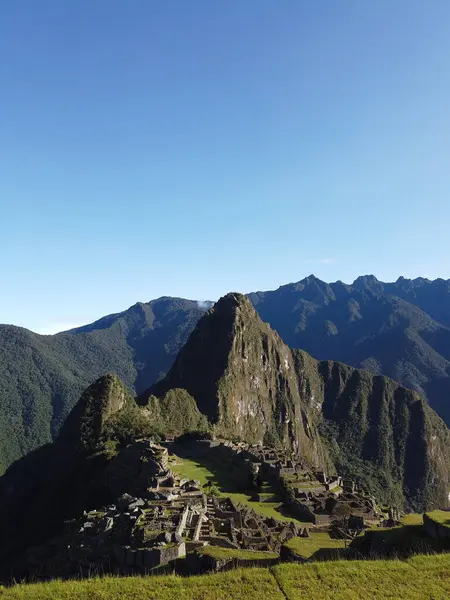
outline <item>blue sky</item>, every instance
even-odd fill
[[[0,320],[48,333],[80,324],[165,294],[212,300],[229,291],[269,290],[312,273],[328,281],[351,281],[360,274],[373,273],[383,280],[420,276],[449,278],[450,168],[450,3],[446,0],[309,1],[237,0],[16,0],[0,3],[0,265],[1,271]]]

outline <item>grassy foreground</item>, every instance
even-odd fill
[[[283,600],[388,600],[447,600],[450,596],[450,554],[429,556],[418,556],[405,561],[394,560],[325,562],[301,565],[295,564],[284,564],[268,569],[243,569],[216,574],[184,578],[175,576],[131,577],[127,578],[109,577],[81,581],[53,582],[40,584],[18,585],[12,588],[0,590],[0,599],[5,600],[158,600]]]

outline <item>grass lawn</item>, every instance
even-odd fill
[[[409,513],[400,518],[400,523],[405,526],[410,525],[422,525],[423,523],[423,515],[420,513]]]
[[[285,545],[301,557],[306,559],[315,558],[330,558],[330,555],[337,554],[334,558],[338,558],[341,553],[345,550],[345,540],[331,538],[327,532],[312,532],[311,538],[304,538],[298,537],[290,539]]]
[[[197,550],[198,553],[205,555],[211,556],[218,559],[237,558],[243,560],[260,560],[275,559],[280,558],[278,554],[273,552],[259,551],[246,550],[230,548],[224,548],[216,546],[205,546]]]
[[[0,591],[0,599],[5,600],[273,600],[284,600],[284,596],[270,570],[266,569],[240,569],[223,573],[184,578],[173,575],[142,577],[107,577],[80,581],[54,582],[42,584],[21,585]]]
[[[169,466],[173,471],[184,478],[200,480],[201,485],[211,482],[218,488],[223,495],[229,497],[235,502],[239,502],[247,505],[254,509],[257,513],[283,521],[292,521],[301,526],[306,524],[284,513],[283,507],[281,502],[257,502],[251,500],[252,496],[244,492],[236,492],[236,482],[234,478],[234,473],[222,468],[217,462],[204,460],[200,461],[196,458],[186,456],[182,457],[177,456],[175,462]]]
[[[382,528],[374,527],[368,530],[365,535],[370,538],[372,552],[387,555],[410,556],[420,554],[418,555],[446,552],[450,551],[450,543],[445,540],[437,539],[431,537],[424,531],[422,516],[415,514],[411,514],[401,518],[401,525],[388,528]],[[365,541],[364,536],[361,539],[361,544],[364,546]]]
[[[450,511],[436,510],[426,513],[428,517],[437,522],[448,527],[450,527]]]
[[[182,578],[174,575],[166,575],[147,577],[109,577],[78,581],[56,581],[39,584],[22,584],[9,588],[0,588],[0,599],[5,600],[321,600],[447,600],[450,596],[450,554],[430,556],[417,556],[405,561],[393,560],[323,562],[303,565],[293,564],[283,564],[270,568],[240,569],[223,573]]]
[[[304,565],[280,565],[272,569],[288,600],[423,600],[444,600],[449,598],[450,586],[450,554],[439,556],[426,556],[406,561],[391,560],[323,562]]]

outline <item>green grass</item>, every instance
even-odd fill
[[[370,540],[371,551],[377,555],[402,556],[407,556],[445,552],[450,551],[450,543],[445,540],[432,538],[424,531],[421,515],[411,514],[401,518],[401,525],[388,528],[382,528],[374,527],[368,530],[365,535],[358,539],[358,545],[361,544],[363,549],[368,537]]]
[[[267,569],[258,568],[234,570],[223,573],[182,578],[174,575],[166,575],[147,577],[109,577],[78,581],[57,581],[29,585],[21,584],[11,588],[0,589],[0,599],[5,600],[321,600],[447,600],[450,596],[450,554],[432,556],[417,556],[405,561],[393,560],[324,562],[304,565],[284,564]]]
[[[278,565],[273,571],[288,600],[435,600],[447,600],[450,594],[450,579],[448,575],[450,568],[450,555],[416,557],[407,561],[390,560],[325,562],[303,565]]]
[[[305,559],[327,557],[334,553],[336,554],[335,559],[342,553],[346,546],[344,540],[331,538],[327,532],[313,532],[311,538],[307,538],[295,537],[288,541],[285,545],[299,556]]]
[[[21,585],[0,591],[0,599],[5,600],[196,600],[284,600],[284,596],[271,572],[267,569],[241,569],[224,573],[184,578],[173,575],[168,575],[145,577],[109,577],[78,581],[55,581],[43,584]]]
[[[450,527],[450,511],[436,510],[426,513],[429,518],[440,524],[445,526]]]
[[[237,558],[243,560],[260,560],[275,559],[280,558],[278,554],[273,552],[245,550],[230,548],[224,548],[216,546],[205,546],[197,550],[198,553],[216,558],[217,559]]]
[[[406,526],[411,525],[422,525],[423,523],[423,515],[418,513],[410,513],[405,515],[400,518],[400,522],[401,524]]]
[[[176,462],[174,465],[173,458],[170,462],[170,468],[182,478],[198,480],[202,486],[210,482],[216,483],[214,475],[211,471],[196,460],[192,459],[176,457]]]
[[[222,495],[229,497],[236,503],[240,502],[249,506],[258,513],[269,518],[274,518],[281,521],[292,521],[301,526],[306,524],[285,513],[283,506],[281,502],[256,502],[251,499],[253,492],[248,493],[244,492],[236,492],[236,483],[234,479],[234,474],[214,461],[205,459],[200,460],[196,458],[184,456],[182,457],[176,456],[177,465],[172,463],[170,468],[176,473],[185,478],[198,480],[201,485],[211,482],[218,488]]]

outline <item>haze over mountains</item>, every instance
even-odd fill
[[[274,291],[252,293],[247,295],[263,320],[269,323],[290,347],[303,349],[319,360],[336,360],[388,376],[426,396],[434,409],[450,424],[450,282],[442,279],[431,281],[421,278],[410,280],[400,278],[394,283],[382,283],[372,276],[359,277],[351,286],[340,282],[329,284],[311,276],[297,283],[285,285]],[[52,336],[42,336],[21,328],[8,325],[0,325],[0,464],[4,469],[16,459],[56,436],[65,418],[85,387],[104,372],[115,371],[133,391],[140,394],[165,374],[208,305],[177,298],[161,298],[148,303],[138,303],[122,313],[108,316],[90,325]]]

